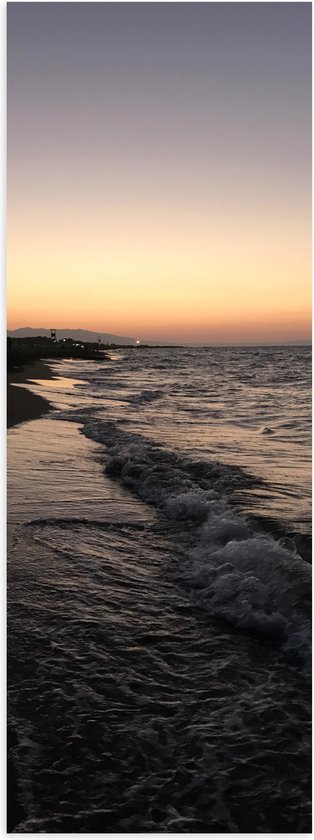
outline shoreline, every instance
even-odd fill
[[[49,364],[38,361],[10,370],[7,375],[7,430],[27,421],[38,419],[49,412],[52,404],[46,399],[33,393],[28,388],[20,387],[25,383],[30,383],[35,379],[55,379]],[[6,816],[7,822],[7,833],[14,833],[16,827],[25,817],[24,809],[21,803],[17,775],[12,755],[12,751],[16,745],[17,739],[12,725],[7,720],[7,812]]]
[[[38,419],[45,414],[47,414],[51,408],[52,404],[45,398],[33,393],[28,388],[20,387],[24,384],[30,383],[36,379],[40,379],[47,380],[56,378],[53,373],[48,363],[41,360],[37,360],[20,368],[16,368],[9,371],[7,377],[7,429],[11,428],[27,421]]]

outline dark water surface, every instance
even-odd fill
[[[138,348],[114,352],[106,363],[65,362],[55,367],[62,379],[33,385],[36,392],[49,395],[57,407],[54,414],[11,430],[8,437],[10,555],[8,566],[8,712],[12,742],[10,757],[18,792],[10,818],[16,832],[307,832],[311,831],[310,744],[310,567],[307,560],[310,529],[310,356],[307,348],[280,348],[175,350]]]

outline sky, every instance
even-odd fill
[[[249,343],[307,340],[311,333],[311,3],[55,3],[7,3],[8,103],[8,216],[7,273],[8,329],[24,326],[91,329],[150,340],[208,343]]]

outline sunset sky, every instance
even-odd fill
[[[311,3],[8,3],[8,327],[76,327],[152,340],[198,342],[244,342],[304,340],[310,337],[311,274]]]

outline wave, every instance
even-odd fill
[[[296,554],[291,553],[270,537],[250,533],[248,529],[245,535],[245,524],[227,521],[225,530],[220,518],[215,522],[209,522],[203,527],[199,543],[190,553],[190,579],[198,602],[212,615],[224,618],[236,626],[268,634],[282,643],[285,650],[308,659],[311,635],[311,574],[309,565]]]
[[[272,435],[276,432],[275,431],[272,427],[264,426],[260,431],[262,435]]]
[[[128,400],[129,404],[136,406],[145,405],[151,402],[158,400],[164,396],[164,391],[160,389],[156,389],[154,390],[144,390],[141,392],[132,396]]]
[[[212,462],[192,461],[173,451],[167,450],[140,435],[130,434],[116,424],[100,421],[84,412],[83,434],[105,445],[108,456],[106,472],[147,503],[155,506],[168,520],[188,532],[192,547],[186,553],[180,569],[182,580],[188,586],[195,602],[210,615],[226,620],[235,627],[270,635],[282,645],[283,650],[308,660],[311,634],[310,598],[311,594],[311,569],[294,548],[290,550],[272,536],[256,532],[250,523],[234,513],[229,503],[234,492],[254,485],[256,479],[238,468]],[[79,414],[75,411],[75,420],[79,422]]]
[[[19,785],[26,818],[14,829],[17,833],[120,832],[163,831],[219,832],[300,830],[309,824],[309,789],[308,700],[299,668],[291,667],[279,648],[249,638],[216,620],[204,621],[200,610],[191,607],[190,588],[183,589],[177,575],[171,580],[167,569],[177,552],[169,550],[168,532],[157,522],[151,527],[118,523],[77,523],[50,519],[30,523],[20,533],[9,569],[11,583],[9,605],[11,661],[10,721],[17,740],[10,755],[19,773]],[[230,523],[219,526],[219,539],[229,534]]]

